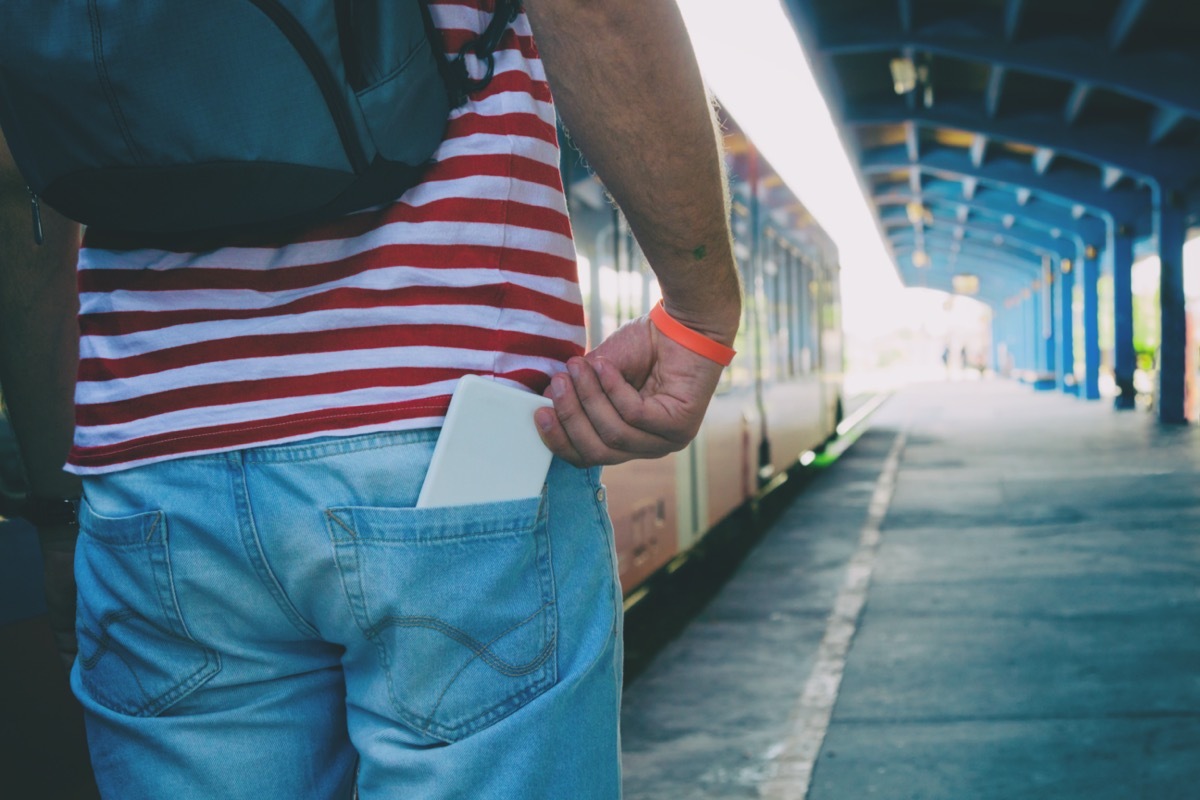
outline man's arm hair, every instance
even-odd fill
[[[35,244],[30,196],[4,141],[0,136],[0,383],[33,493],[53,498],[78,495],[78,479],[62,471],[74,431],[73,396],[78,356],[77,294],[75,268],[79,239],[79,226],[42,205],[45,244]]]
[[[570,134],[625,215],[662,288],[670,312],[690,326],[729,345],[740,321],[740,292],[729,227],[728,200],[719,140],[711,107],[680,12],[673,0],[524,0],[561,117]]]

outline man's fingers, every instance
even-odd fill
[[[589,466],[572,444],[559,420],[555,408],[545,408],[536,410],[534,417],[540,435],[543,441],[553,454],[577,467]]]
[[[584,466],[615,464],[630,458],[620,457],[604,444],[595,430],[580,401],[573,380],[565,372],[551,378],[551,394],[558,420],[571,446],[579,455]]]
[[[571,359],[568,366],[579,401],[593,429],[603,444],[613,452],[642,457],[655,457],[678,449],[672,442],[650,431],[631,424],[616,407],[599,378],[592,363],[584,359]],[[622,385],[636,395],[636,391],[618,375]]]
[[[576,394],[572,380],[567,373],[561,373],[552,377],[549,393],[554,403],[554,418],[552,427],[542,430],[543,439],[555,453],[574,465],[583,467],[618,463],[624,459],[615,456],[603,443],[595,432]],[[535,415],[535,422],[545,413],[540,409]]]

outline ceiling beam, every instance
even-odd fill
[[[1044,177],[1056,156],[1054,150],[1044,147],[1040,147],[1035,150],[1032,162],[1035,172],[1039,175]]]
[[[993,64],[990,71],[989,78],[985,93],[985,107],[989,117],[994,118],[998,115],[1000,109],[1007,70],[1002,66]]]
[[[1057,251],[1052,251],[1006,235],[977,231],[973,233],[969,230],[965,239],[959,240],[954,237],[951,231],[936,229],[929,229],[922,240],[927,248],[941,248],[967,254],[975,253],[981,255],[992,253],[1002,254],[1007,258],[1020,262],[1026,261],[1040,265],[1041,258],[1045,255],[1058,255]],[[894,247],[917,244],[913,231],[904,229],[895,229],[887,234]]]
[[[918,163],[920,159],[920,145],[918,128],[915,123],[911,121],[905,124],[905,142],[908,158],[911,163]]]
[[[1113,52],[1120,51],[1125,44],[1136,27],[1145,9],[1149,5],[1149,0],[1122,0],[1114,14],[1108,32],[1108,39],[1109,49]]]
[[[1086,83],[1077,83],[1073,89],[1065,105],[1064,112],[1064,119],[1068,125],[1074,125],[1082,114],[1093,91],[1092,87]]]
[[[1065,126],[1058,114],[1029,114],[989,119],[960,102],[944,101],[931,108],[910,109],[893,98],[847,104],[843,112],[843,122],[852,127],[915,124],[925,127],[947,128],[1049,150],[1103,167],[1110,166],[1153,180],[1168,180],[1185,183],[1200,177],[1200,148],[1174,147],[1146,148],[1144,134],[1119,123],[1089,125],[1085,131]]]
[[[926,174],[944,175],[955,180],[970,178],[1013,191],[1019,186],[1030,188],[1041,197],[1066,206],[1084,204],[1094,213],[1112,215],[1127,224],[1133,223],[1149,212],[1151,200],[1149,192],[1137,189],[1105,190],[1089,171],[1062,167],[1044,176],[1037,175],[1028,163],[1018,158],[992,156],[981,168],[974,166],[967,151],[961,148],[942,147],[928,151],[922,158],[919,165]],[[901,147],[871,149],[858,158],[862,172],[868,175],[909,169],[911,165]]]
[[[1026,6],[1025,0],[1006,0],[1004,11],[1004,20],[1005,40],[1008,42],[1013,42],[1019,37],[1020,33],[1021,25]]]
[[[1107,226],[1094,218],[1075,219],[1062,209],[1047,203],[1032,202],[1026,206],[1021,206],[1014,197],[1005,193],[986,191],[972,201],[964,201],[952,192],[952,185],[939,183],[931,187],[933,193],[926,196],[923,206],[934,219],[957,220],[961,205],[969,205],[971,214],[969,222],[981,217],[1002,226],[1006,217],[1013,217],[1014,223],[1011,229],[1017,233],[1033,231],[1050,236],[1067,236],[1069,241],[1081,247],[1087,242],[1101,248],[1107,240]],[[878,209],[877,215],[883,228],[903,227],[907,224],[906,205],[914,201],[912,196],[901,184],[895,191],[876,194],[872,198]]]
[[[975,240],[991,240],[996,234],[1025,244],[1032,248],[1049,253],[1058,257],[1074,258],[1076,251],[1074,244],[1065,239],[1052,237],[1049,227],[1040,229],[1023,226],[1016,227],[1005,224],[1004,220],[1012,219],[1012,215],[1005,215],[999,218],[974,216],[966,220],[961,219],[961,206],[953,211],[951,205],[934,204],[929,207],[933,221],[929,231],[943,231],[952,226],[955,238],[962,239],[968,232],[975,233]],[[890,212],[883,220],[884,229],[889,230],[904,228],[901,214]],[[967,212],[972,211],[968,205]]]
[[[1105,43],[1081,37],[1048,37],[1022,42],[1020,47],[1012,47],[982,20],[963,15],[955,19],[955,26],[930,27],[907,34],[857,14],[852,23],[826,24],[820,33],[820,46],[823,55],[887,52],[896,53],[907,47],[918,51],[1051,78],[1073,84],[1081,82],[1152,104],[1173,105],[1200,116],[1200,92],[1196,92],[1193,77],[1200,69],[1200,58],[1194,50],[1166,49],[1109,54]]]
[[[982,135],[976,135],[973,140],[969,150],[971,162],[976,168],[980,168],[984,165],[986,158],[986,154],[989,142],[986,136]]]
[[[1157,145],[1174,131],[1186,116],[1180,109],[1168,107],[1159,107],[1153,114],[1150,122],[1149,141],[1151,145]]]

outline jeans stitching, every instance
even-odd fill
[[[374,625],[365,633],[368,638],[374,640],[385,630],[392,627],[411,628],[423,628],[440,633],[473,652],[474,656],[467,663],[480,659],[502,675],[515,678],[529,675],[545,661],[546,653],[540,653],[531,661],[521,665],[513,664],[491,652],[490,648],[496,642],[532,621],[554,603],[548,601],[531,614],[513,625],[486,643],[482,643],[461,629],[436,617],[422,616],[389,616]]]
[[[311,637],[320,635],[315,626],[303,617],[291,602],[267,561],[262,546],[249,497],[250,493],[245,468],[241,463],[234,463],[230,475],[240,537],[247,559],[262,583],[288,621],[303,635]]]
[[[470,664],[476,662],[474,656],[461,666],[444,688],[421,727],[422,731],[428,733],[434,724],[433,719],[450,689]],[[476,723],[507,704],[522,693],[530,690],[532,686],[538,686],[538,681],[533,684],[524,686],[504,699],[495,703],[489,708],[477,714],[470,720],[452,729],[469,728],[472,723]],[[537,669],[543,666],[555,650],[557,642],[556,637],[552,637],[535,660],[534,665],[525,675],[531,674]]]
[[[193,671],[179,680],[176,684],[155,697],[151,696],[136,671],[114,645],[107,629],[112,625],[138,616],[133,610],[106,612],[99,622],[102,633],[98,636],[85,625],[79,626],[90,632],[97,641],[96,650],[88,658],[78,657],[82,671],[91,672],[108,655],[118,659],[124,664],[138,687],[144,702],[138,703],[123,702],[109,695],[93,680],[89,680],[89,689],[94,696],[105,698],[114,709],[132,715],[152,715],[165,708],[192,688],[220,670],[220,655],[191,639],[177,638],[194,647],[204,658],[204,662]],[[215,669],[210,667],[215,660]]]
[[[295,463],[318,460],[335,456],[393,448],[436,441],[439,428],[416,428],[346,437],[318,443],[306,442],[278,445],[270,445],[243,451],[245,460],[250,463]],[[367,444],[373,439],[382,439],[378,444]]]
[[[337,515],[333,509],[327,509],[325,512],[328,520],[336,524],[347,532],[352,539],[357,539],[357,533],[352,527],[348,525]]]
[[[587,476],[595,518],[598,525],[598,531],[604,551],[604,560],[608,565],[609,574],[607,580],[610,589],[608,593],[610,599],[612,622],[609,638],[620,637],[624,610],[618,600],[621,593],[619,566],[616,562],[616,557],[613,551],[613,544],[608,532],[611,524],[611,519],[601,502],[595,500],[596,493],[602,486],[599,480],[592,477],[592,473],[589,469]],[[594,666],[602,654],[588,667]]]

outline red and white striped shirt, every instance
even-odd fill
[[[76,434],[67,469],[80,474],[108,472],[172,458],[324,436],[438,426],[458,377],[472,372],[541,391],[567,358],[583,352],[585,336],[572,237],[561,183],[555,116],[548,85],[524,14],[507,31],[496,55],[495,79],[452,114],[447,134],[425,179],[393,204],[315,227],[293,242],[233,246],[201,253],[125,248],[99,231],[87,234],[79,261],[81,348],[76,395]],[[486,28],[493,0],[440,0],[430,7],[450,54]],[[473,77],[483,70],[470,60]]]

